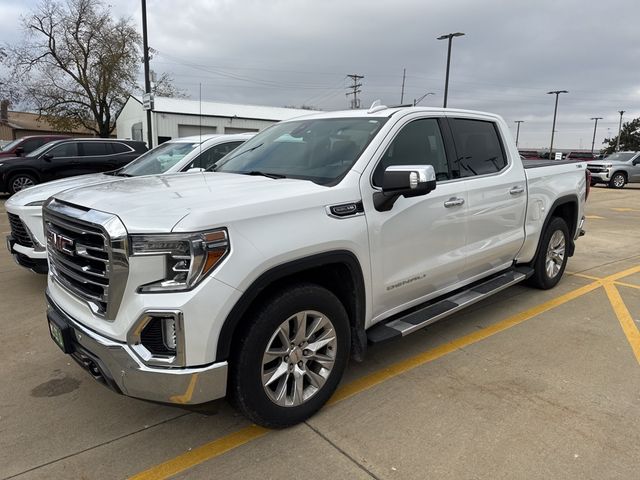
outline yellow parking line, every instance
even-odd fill
[[[595,215],[585,215],[585,218],[588,219],[604,219],[606,218],[601,216]]]
[[[611,208],[611,210],[618,212],[640,212],[640,210],[635,209],[626,207],[622,207],[624,208]]]
[[[129,478],[137,480],[147,480],[166,479],[205,461],[214,458],[262,436],[269,432],[269,430],[255,425],[251,425],[231,434],[196,448],[190,451],[149,469],[137,474]]]
[[[600,286],[600,282],[594,282],[560,296],[487,327],[402,361],[354,381],[340,388],[328,403],[330,405],[350,397],[385,381],[426,363],[430,362],[456,350],[466,347],[508,329],[547,311],[592,291]]]
[[[569,273],[570,275],[588,279],[596,281],[600,281],[601,279],[601,278],[584,274],[580,273]]]
[[[616,281],[614,284],[617,285],[638,289],[640,289],[640,285],[631,284],[629,283]]]
[[[538,315],[579,297],[600,287],[601,283],[597,281],[569,292],[530,309],[523,311],[497,323],[392,365],[388,367],[347,384],[339,389],[326,405],[331,405],[353,396],[385,381],[417,367],[506,330]],[[254,425],[204,445],[133,476],[132,480],[165,479],[220,455],[266,434],[268,430]]]
[[[638,363],[640,363],[640,333],[635,323],[622,299],[618,290],[612,282],[607,282],[604,287],[610,302],[626,337],[632,349]]]

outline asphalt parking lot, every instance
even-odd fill
[[[328,406],[305,423],[283,431],[269,431],[251,425],[223,400],[194,411],[148,403],[119,396],[98,385],[50,341],[44,315],[46,278],[17,267],[5,250],[0,253],[0,321],[3,344],[0,356],[0,478],[213,478],[236,479],[303,478],[452,479],[501,478],[624,479],[639,478],[640,440],[640,234],[640,186],[628,186],[620,191],[595,186],[587,204],[587,235],[580,239],[563,281],[553,290],[543,292],[518,285],[443,321],[406,338],[370,349],[364,364],[351,363],[341,387]],[[0,203],[0,231],[4,237],[9,230],[2,199]]]

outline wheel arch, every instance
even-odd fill
[[[216,349],[216,362],[229,359],[234,345],[248,324],[247,317],[253,307],[272,292],[300,281],[307,281],[320,285],[335,294],[344,306],[349,317],[352,334],[352,354],[357,360],[363,357],[367,344],[364,329],[366,302],[364,279],[361,266],[355,254],[347,250],[336,250],[294,260],[274,267],[261,274],[244,292],[228,314],[220,331]]]
[[[26,167],[19,167],[14,171],[10,171],[5,174],[6,183],[7,189],[11,181],[15,176],[22,174],[26,174],[35,178],[39,183],[42,179],[36,170]]]
[[[557,198],[549,209],[549,212],[544,220],[535,254],[533,258],[534,262],[540,253],[542,237],[547,228],[549,223],[553,217],[559,217],[565,220],[569,229],[570,237],[567,243],[567,250],[568,256],[573,256],[575,249],[575,244],[574,240],[578,224],[579,204],[577,195],[568,195]]]

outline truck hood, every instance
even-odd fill
[[[65,178],[37,185],[18,192],[10,197],[7,201],[7,205],[18,206],[24,206],[30,203],[43,201],[56,194],[68,189],[90,185],[107,181],[114,181],[121,180],[123,177],[117,177],[100,173]]]
[[[54,198],[73,204],[114,214],[121,219],[130,233],[161,233],[173,231],[197,231],[212,227],[220,226],[249,217],[271,214],[319,205],[329,189],[309,181],[290,179],[274,179],[258,176],[223,173],[183,173],[132,178],[68,190],[59,194]]]
[[[604,160],[595,160],[591,161],[588,161],[587,164],[590,165],[599,166],[603,166],[608,164],[615,165],[628,165],[628,162],[618,161],[613,160],[615,161],[608,160],[610,161]]]

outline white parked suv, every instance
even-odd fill
[[[49,249],[48,318],[52,339],[98,380],[125,395],[174,404],[198,404],[228,395],[245,415],[262,426],[281,427],[301,422],[319,409],[332,395],[351,356],[362,359],[368,345],[404,336],[522,280],[544,289],[556,286],[583,230],[584,206],[588,191],[585,163],[555,163],[524,168],[505,121],[492,113],[413,107],[388,108],[380,105],[364,111],[318,113],[270,126],[220,162],[212,173],[150,176],[68,190],[51,198],[43,209]]]
[[[17,263],[37,273],[47,273],[46,242],[42,224],[42,206],[47,198],[64,190],[98,183],[111,182],[127,177],[173,173],[191,170],[204,170],[212,165],[225,155],[252,137],[253,133],[243,134],[209,135],[185,137],[168,141],[143,154],[132,162],[115,171],[71,177],[42,184],[20,191],[8,199],[5,205],[8,215],[11,232],[7,239],[7,247]]]

